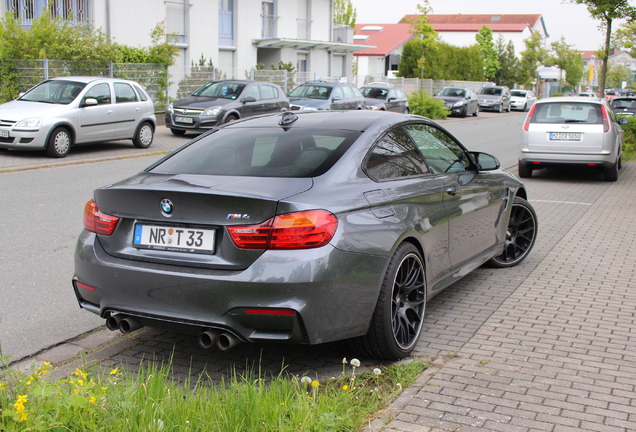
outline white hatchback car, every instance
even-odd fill
[[[153,102],[144,89],[136,82],[120,79],[97,77],[60,77],[47,80],[35,86],[15,100],[0,105],[0,148],[27,150],[46,150],[47,156],[59,158],[66,156],[74,144],[115,140],[131,139],[136,148],[148,148],[153,140],[156,123]]]
[[[511,108],[517,110],[525,111],[530,109],[537,100],[537,98],[532,90],[528,90],[512,89],[511,92]]]
[[[519,145],[520,150],[518,168],[519,176],[523,178],[531,177],[533,170],[554,166],[575,165],[601,168],[607,181],[617,181],[618,171],[621,167],[623,146],[623,132],[620,125],[628,123],[626,119],[618,119],[605,100],[586,97],[559,97],[539,100],[533,106],[525,119]]]

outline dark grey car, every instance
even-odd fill
[[[511,104],[511,94],[509,88],[505,86],[495,86],[489,85],[481,88],[478,93],[479,109],[483,111],[497,111],[501,113],[505,111],[510,112],[512,107]]]
[[[442,100],[451,115],[462,117],[466,117],[467,115],[478,116],[479,110],[479,104],[477,96],[473,91],[467,88],[451,87],[444,87],[441,91],[434,96],[435,99]]]
[[[217,346],[222,351],[240,342],[282,342],[316,344],[351,338],[354,349],[363,355],[391,359],[407,357],[418,341],[428,299],[486,262],[495,267],[512,267],[526,258],[536,239],[537,219],[521,182],[500,168],[496,157],[466,150],[456,139],[435,123],[423,117],[387,112],[363,110],[340,112],[287,113],[236,121],[196,138],[137,175],[95,191],[85,208],[84,225],[76,246],[73,287],[81,307],[106,319],[107,328],[128,332],[147,324],[197,334],[201,347]]]
[[[234,80],[211,81],[193,92],[190,96],[176,101],[168,106],[165,115],[165,125],[176,135],[182,135],[188,132],[204,132],[216,126],[242,118],[265,114],[274,113],[289,109],[289,100],[281,88],[277,85],[270,82]]]
[[[372,84],[374,85],[367,85],[360,88],[361,93],[365,98],[367,108],[374,110],[383,110],[404,113],[409,113],[410,109],[408,104],[408,100],[405,94],[401,89],[388,85]]]
[[[320,81],[312,81],[301,84],[288,94],[292,110],[310,111],[321,110],[360,110],[366,107],[365,99],[358,88],[348,83],[331,83]]]

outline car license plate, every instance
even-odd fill
[[[549,139],[552,140],[556,140],[577,141],[581,141],[582,135],[582,133],[550,133],[549,135]]]
[[[175,122],[192,124],[193,122],[194,124],[194,119],[190,117],[183,117],[175,116],[174,120]]]
[[[7,130],[0,130],[0,137],[4,138],[8,138],[9,136],[9,131]]]
[[[211,254],[214,250],[215,234],[214,230],[206,229],[160,226],[140,224],[136,224],[133,242],[133,247],[147,249],[179,252]]]

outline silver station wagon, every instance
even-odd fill
[[[49,79],[37,85],[13,101],[0,105],[0,148],[26,150],[45,150],[48,156],[58,158],[66,156],[74,144],[130,139],[137,148],[147,148],[152,144],[156,122],[153,103],[146,91],[136,82],[120,79],[97,77],[80,77],[74,76]]]
[[[620,124],[625,124],[627,119],[618,119],[605,100],[586,97],[563,97],[542,99],[533,105],[526,118],[520,138],[519,168],[519,176],[523,178],[531,177],[533,170],[545,168],[572,165],[582,167],[593,167],[602,170],[607,181],[616,181],[622,164],[623,134]]]

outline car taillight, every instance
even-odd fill
[[[609,117],[606,109],[604,105],[601,105],[602,116],[603,126],[604,130],[603,128],[604,133],[609,131],[610,127],[609,121]]]
[[[99,210],[94,200],[91,200],[86,203],[84,213],[84,227],[89,231],[102,235],[108,236],[112,234],[115,229],[120,218],[103,213]]]
[[[527,131],[529,130],[529,125],[531,122],[533,116],[536,109],[536,104],[533,104],[525,120],[523,127],[524,130]]]
[[[333,237],[338,225],[338,219],[332,214],[324,210],[311,210],[291,213],[276,216],[260,224],[252,225],[232,226],[227,228],[232,240],[237,247],[245,249],[304,249],[321,247],[327,244]]]

